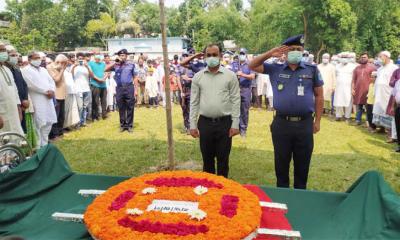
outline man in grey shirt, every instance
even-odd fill
[[[238,79],[234,73],[220,65],[221,54],[221,50],[219,46],[215,44],[209,44],[205,50],[205,56],[207,67],[195,75],[192,81],[190,109],[190,133],[195,138],[200,137],[200,146],[203,159],[203,170],[206,172],[228,177],[229,167],[229,156],[232,144],[232,137],[239,134],[240,100],[240,92]],[[215,168],[215,157],[217,160],[217,172]]]

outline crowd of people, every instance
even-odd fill
[[[162,58],[149,59],[146,54],[135,55],[124,49],[112,56],[98,53],[46,54],[42,52],[32,52],[25,57],[21,56],[13,46],[0,44],[0,63],[3,106],[0,115],[4,124],[3,131],[12,131],[27,135],[32,145],[39,147],[47,144],[48,139],[53,140],[63,136],[63,132],[87,126],[87,123],[107,118],[109,112],[119,110],[121,131],[133,132],[134,106],[158,107],[166,105],[164,67]],[[396,84],[400,74],[398,68],[400,58],[394,63],[389,52],[383,51],[373,59],[365,52],[357,58],[355,53],[344,52],[331,56],[327,53],[322,55],[321,63],[317,65],[314,61],[314,56],[305,50],[302,55],[302,61],[317,66],[324,81],[324,113],[331,115],[338,121],[351,122],[352,113],[355,113],[355,123],[360,126],[365,112],[366,126],[372,132],[388,132],[388,142],[392,143],[397,141],[397,129],[400,129],[400,107],[397,107],[396,96],[400,99],[400,90]],[[221,56],[221,64],[236,74],[239,82],[241,99],[239,123],[240,135],[245,137],[248,125],[250,107],[261,108],[264,102],[267,109],[273,110],[273,92],[268,75],[251,71],[247,63],[254,57],[248,55],[246,49],[239,49],[238,54],[226,53]],[[190,107],[191,85],[193,77],[207,66],[203,52],[188,51],[180,56],[176,55],[169,61],[171,100],[182,107],[184,131],[190,134]],[[284,64],[287,57],[284,53],[281,57],[273,57],[266,61],[270,63]]]

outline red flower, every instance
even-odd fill
[[[121,218],[123,219],[118,220],[118,224],[123,227],[132,229],[133,231],[143,232],[147,231],[153,233],[160,233],[172,235],[185,236],[192,234],[194,235],[200,233],[206,233],[210,229],[205,225],[190,225],[180,222],[176,224],[174,223],[165,224],[160,222],[153,223],[147,220],[143,220],[138,222],[132,220],[128,217]]]
[[[223,195],[221,201],[221,205],[220,214],[230,218],[234,217],[237,213],[237,211],[239,199],[237,196],[229,195]]]
[[[146,181],[147,184],[153,185],[159,187],[163,186],[170,187],[195,187],[200,185],[209,188],[215,188],[222,189],[223,185],[212,181],[205,178],[204,179],[200,179],[187,177],[175,178],[176,177],[168,178],[164,177],[160,177],[150,181]]]
[[[111,211],[116,210],[118,210],[124,207],[128,201],[134,197],[135,193],[131,191],[128,190],[120,194],[111,204],[108,209]]]

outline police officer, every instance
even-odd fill
[[[257,57],[249,64],[251,69],[260,73],[269,74],[273,91],[273,101],[276,114],[272,123],[271,128],[275,159],[275,170],[278,187],[289,187],[289,171],[291,159],[293,155],[294,167],[294,188],[302,189],[306,189],[309,167],[314,145],[313,138],[313,134],[317,133],[320,129],[320,121],[323,109],[323,82],[316,66],[301,61],[304,44],[303,35],[299,35],[290,38],[283,42],[283,46],[275,48]],[[287,60],[284,64],[268,63],[263,63],[269,58],[282,56],[282,54],[287,54]]]
[[[231,70],[236,73],[239,80],[241,100],[241,104],[240,125],[239,123],[240,131],[240,135],[245,138],[247,130],[249,117],[249,111],[251,104],[252,86],[252,82],[255,78],[255,74],[250,70],[247,59],[247,49],[241,48],[239,55],[239,62],[234,62],[231,66]]]
[[[189,118],[190,110],[190,103],[191,89],[192,79],[194,75],[193,71],[192,70],[188,68],[180,67],[180,80],[182,91],[182,96],[181,104],[183,115],[184,124],[185,130],[187,134],[190,134],[190,122]],[[188,57],[187,53],[182,55],[183,59]]]
[[[189,69],[195,74],[207,67],[207,65],[204,61],[204,55],[205,51],[204,51],[192,55],[183,59],[183,60],[180,64],[181,66]]]
[[[128,51],[125,49],[121,49],[117,54],[119,58],[114,64],[108,66],[107,70],[111,71],[115,71],[115,80],[117,85],[116,90],[116,99],[119,111],[120,119],[120,131],[122,132],[126,130],[132,134],[134,111],[135,98],[137,95],[137,89],[133,86],[137,85],[137,78],[135,78],[135,65],[127,61]]]

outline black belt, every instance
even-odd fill
[[[297,122],[305,120],[310,118],[313,117],[313,114],[301,115],[297,116],[293,115],[289,115],[279,114],[279,113],[275,116],[285,120],[292,122]]]
[[[117,87],[128,87],[133,85],[133,83],[129,83],[125,84],[118,84]]]
[[[200,115],[200,119],[201,118],[207,121],[213,122],[213,123],[226,121],[227,120],[231,120],[231,116],[229,115],[230,116],[225,116],[221,117],[213,118],[206,117],[202,115]]]

